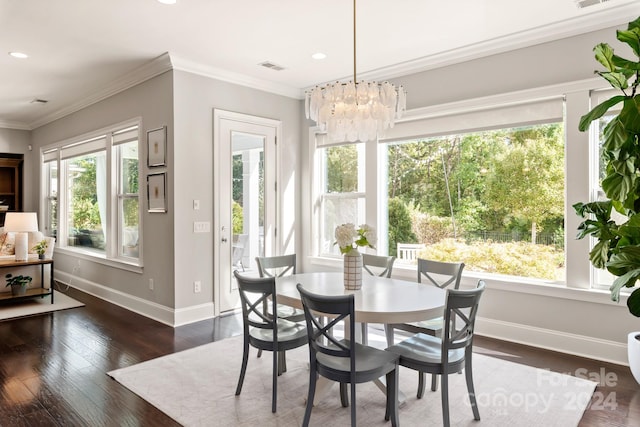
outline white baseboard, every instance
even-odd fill
[[[212,319],[214,316],[214,307],[212,302],[182,309],[175,309],[159,304],[112,289],[91,281],[74,276],[68,273],[56,270],[56,275],[55,280],[61,283],[78,289],[84,292],[144,316],[173,327],[179,326],[203,320]]]
[[[602,361],[628,366],[626,343],[597,339],[591,337],[535,327],[519,324],[477,317],[475,332],[479,335],[514,342],[531,346]]]

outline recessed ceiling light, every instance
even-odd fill
[[[20,52],[9,52],[9,55],[15,58],[21,59],[25,59],[28,58],[28,55],[24,53]]]
[[[328,56],[327,55],[321,52],[316,52],[318,53],[314,53],[312,56],[313,59],[320,60],[324,59]]]
[[[177,0],[156,0],[159,2],[163,4],[165,4],[172,5],[177,3]]]

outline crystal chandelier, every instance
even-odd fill
[[[396,119],[401,117],[402,113],[406,110],[406,93],[402,86],[396,87],[388,82],[362,81],[358,82],[356,78],[356,0],[353,0],[353,49],[354,53],[353,80],[346,83],[338,82],[316,87],[305,93],[305,111],[306,117],[314,120],[322,131],[326,131],[329,138],[334,142],[351,141],[349,142],[373,140],[382,135],[386,129],[393,127]]]

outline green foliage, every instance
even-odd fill
[[[598,241],[590,253],[590,260],[596,268],[605,268],[617,278],[610,288],[612,300],[619,301],[620,290],[624,287],[631,288],[635,287],[640,276],[640,181],[638,177],[640,173],[640,95],[636,95],[637,88],[640,83],[640,17],[629,24],[627,30],[617,31],[617,39],[630,47],[636,57],[634,61],[617,56],[609,45],[605,43],[598,44],[594,49],[596,60],[605,67],[605,71],[595,72],[606,79],[613,88],[620,90],[621,95],[617,95],[599,104],[581,118],[579,125],[580,131],[586,131],[592,122],[601,118],[613,107],[622,103],[622,110],[604,127],[601,154],[605,175],[602,179],[601,186],[608,200],[603,202],[577,203],[573,206],[579,216],[585,219],[578,227],[578,239],[593,235]],[[635,289],[629,298],[627,304],[631,313],[640,318],[640,289]],[[626,220],[622,223],[614,221],[612,216],[615,212],[620,213]]]
[[[494,159],[492,166],[492,174],[489,176],[484,199],[492,210],[503,213],[504,218],[525,219],[531,228],[533,235],[540,224],[552,217],[562,217],[564,213],[564,145],[561,125],[554,124],[518,130],[512,133],[508,143],[510,147]]]
[[[232,203],[232,224],[233,234],[244,234],[244,221],[243,214],[244,216],[244,211],[241,205],[238,202],[234,201]]]
[[[464,261],[466,270],[496,274],[519,276],[534,277],[551,280],[557,280],[564,262],[564,254],[550,246],[538,245],[522,242],[496,243],[475,243],[467,244],[461,240],[451,239],[444,239],[437,243],[428,246],[419,253],[420,257],[439,261],[452,262]]]
[[[398,198],[390,198],[388,201],[388,240],[389,248],[388,252],[390,256],[397,256],[397,242],[408,243],[417,242],[416,236],[412,230],[412,224],[411,213],[405,204]]]
[[[326,193],[339,192],[341,193],[358,191],[358,155],[356,145],[351,144],[340,146],[327,148],[325,151],[326,155],[327,185]]]
[[[453,237],[453,225],[450,217],[439,217],[419,212],[415,212],[412,219],[415,233],[418,239],[417,242],[428,244],[435,243],[443,239]],[[412,243],[414,242],[402,241],[406,243]]]
[[[32,277],[22,275],[14,276],[10,273],[5,275],[5,277],[7,281],[7,287],[14,285],[20,285],[25,286],[32,282]]]

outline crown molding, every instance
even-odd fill
[[[118,78],[102,89],[96,91],[89,96],[80,101],[55,111],[34,121],[29,124],[30,129],[34,129],[87,107],[132,87],[172,69],[170,55],[166,52],[128,73]]]
[[[631,0],[624,4],[611,6],[604,10],[600,10],[596,7],[592,10],[585,9],[583,15],[532,29],[518,32],[486,41],[472,44],[390,66],[364,72],[359,72],[360,77],[367,80],[379,80],[396,78],[450,65],[539,44],[579,35],[608,28],[627,24],[633,16],[640,16],[640,2]]]
[[[4,120],[0,120],[0,128],[10,129],[21,130],[32,130],[32,128],[27,123],[21,122]]]
[[[303,91],[297,88],[291,86],[251,77],[245,75],[214,67],[209,66],[172,55],[171,56],[171,61],[174,69],[206,77],[256,89],[296,99],[302,99],[304,95]]]

